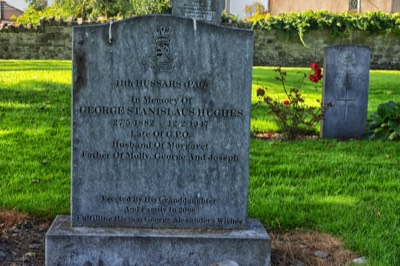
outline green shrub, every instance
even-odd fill
[[[388,101],[390,102],[383,103],[378,106],[377,112],[373,113],[368,121],[367,131],[367,135],[370,139],[393,140],[400,140],[400,102]]]
[[[33,5],[29,6],[25,13],[17,19],[17,23],[24,25],[31,23],[35,26],[39,24],[41,19],[53,17],[57,19],[61,18],[65,20],[70,17],[74,19],[81,18],[87,19],[91,18],[96,20],[100,17],[105,17],[107,19],[111,17],[117,17],[128,18],[134,16],[149,14],[158,14],[163,13],[167,14],[171,13],[171,8],[169,0],[136,0],[132,2],[123,0],[109,1],[79,1],[75,0],[73,1],[55,1],[52,6],[37,10]]]
[[[333,36],[345,36],[350,34],[354,30],[359,30],[366,31],[372,34],[379,33],[387,33],[391,32],[400,34],[400,14],[398,13],[391,14],[380,11],[376,12],[369,12],[358,14],[359,13],[346,12],[339,14],[326,11],[305,11],[307,12],[291,13],[285,13],[278,16],[272,16],[269,14],[257,14],[252,17],[247,19],[247,21],[252,23],[254,29],[276,30],[284,33],[289,38],[297,34],[299,37],[301,42],[305,45],[303,37],[306,32],[317,29],[325,29],[330,31]]]
[[[17,24],[20,24],[25,25],[29,23],[32,23],[32,25],[36,26],[40,24],[40,20],[43,18],[49,19],[51,17],[58,19],[62,18],[65,22],[70,15],[66,12],[60,9],[58,9],[54,7],[49,7],[39,11],[35,9],[31,6],[29,6],[23,15],[18,17],[17,20]]]

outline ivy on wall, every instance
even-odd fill
[[[325,11],[306,11],[308,12],[292,13],[287,13],[276,16],[272,16],[269,14],[258,14],[250,18],[246,19],[246,21],[252,23],[252,28],[257,29],[274,30],[282,32],[290,39],[295,34],[299,36],[301,42],[306,46],[303,37],[305,33],[311,30],[324,29],[329,30],[333,36],[344,36],[348,35],[354,30],[360,30],[368,32],[372,34],[377,33],[387,33],[392,32],[400,35],[400,14],[398,13],[373,12],[359,13],[345,12],[340,14],[332,13]]]

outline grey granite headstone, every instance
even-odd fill
[[[370,61],[371,55],[370,48],[363,46],[334,46],[325,49],[324,75],[323,103],[326,110],[321,126],[321,137],[326,138],[356,138],[361,137],[365,134],[367,117],[369,82]]]
[[[183,18],[168,16],[146,16],[109,25],[74,27],[73,85],[72,226],[114,227],[187,228],[245,228],[247,220],[247,197],[249,172],[250,104],[253,32],[220,27]],[[230,50],[222,49],[228,42]]]
[[[198,20],[205,21],[209,23],[220,24],[221,22],[221,14],[225,7],[225,0],[171,0],[172,12],[173,15],[187,17]]]
[[[188,18],[165,15],[151,15],[102,25],[74,27],[73,33],[72,177],[71,217],[58,216],[46,236],[46,265],[208,265],[232,259],[242,265],[270,265],[271,241],[259,221],[247,221],[247,210],[249,169],[250,124],[253,31],[226,28]],[[227,43],[231,49],[224,49]]]

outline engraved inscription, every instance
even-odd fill
[[[244,110],[229,105],[206,107],[194,97],[181,94],[173,94],[169,96],[160,96],[152,95],[147,92],[143,94],[136,94],[137,90],[152,89],[160,91],[164,89],[207,90],[211,83],[206,80],[197,81],[161,80],[146,80],[123,78],[113,82],[115,90],[129,90],[124,99],[114,106],[96,105],[88,105],[76,106],[81,117],[89,119],[96,118],[108,121],[109,130],[120,132],[99,150],[82,150],[80,154],[81,160],[90,160],[120,162],[134,162],[143,163],[148,162],[166,164],[211,164],[215,163],[231,166],[244,159],[233,150],[222,151],[216,152],[211,142],[205,140],[201,141],[196,140],[196,135],[205,133],[219,120],[226,122],[230,120],[241,119],[244,115]],[[245,222],[227,217],[214,218],[198,217],[198,214],[206,213],[204,207],[216,205],[217,200],[213,198],[189,198],[185,197],[173,198],[167,196],[157,197],[146,195],[132,195],[124,196],[100,195],[98,202],[118,208],[114,216],[95,214],[76,216],[77,221],[94,221],[98,223],[131,223],[138,226],[156,224],[172,224],[204,226],[209,225],[239,225]],[[195,175],[189,177],[177,174],[176,181],[178,185],[184,187],[190,185],[189,180],[201,179]]]
[[[213,219],[201,217],[197,218],[183,217],[196,214],[199,208],[216,204],[217,200],[213,198],[192,198],[182,197],[178,198],[143,196],[132,195],[126,196],[110,196],[102,195],[98,198],[101,204],[117,204],[121,205],[122,214],[117,216],[91,215],[77,215],[78,220],[86,221],[107,222],[132,222],[141,224],[152,223],[170,223],[172,222],[182,224],[241,224],[245,221],[229,218],[219,218]],[[168,217],[169,214],[181,215],[183,216],[174,218]],[[161,206],[153,207],[152,204],[162,204]],[[133,214],[138,214],[140,217],[129,216]],[[151,214],[160,216],[145,216]]]
[[[194,1],[189,3],[185,3],[181,6],[177,6],[183,16],[193,18],[197,20],[202,20],[208,22],[212,22],[214,17],[216,17],[217,13],[209,8],[203,3],[197,0]]]

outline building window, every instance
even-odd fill
[[[358,8],[358,0],[350,0],[349,5],[349,10],[352,11],[356,10],[357,12]]]

